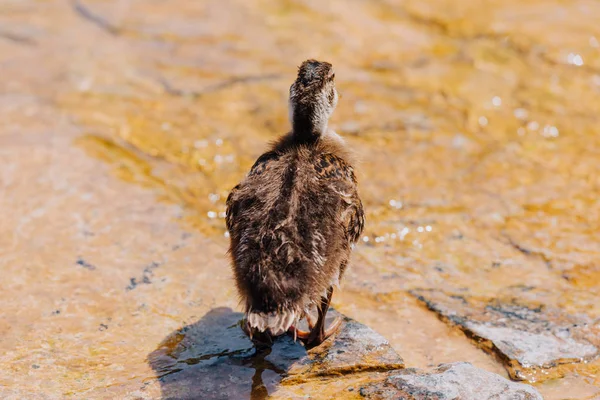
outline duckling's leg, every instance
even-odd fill
[[[306,341],[310,335],[310,330],[311,332],[315,325],[315,323],[313,318],[308,312],[305,316],[309,329],[309,331],[304,331],[295,327],[294,325],[291,325],[289,329],[288,328],[288,332],[292,334],[294,338],[294,343],[298,337],[300,339]]]
[[[294,339],[298,338],[304,342],[307,347],[314,347],[319,345],[336,332],[340,327],[342,321],[340,317],[338,316],[328,329],[325,329],[325,321],[333,293],[333,285],[327,290],[327,297],[322,297],[320,307],[318,307],[318,317],[317,321],[313,326],[313,321],[307,316],[307,321],[309,325],[310,331],[304,331],[299,329],[294,326],[290,327],[289,332],[294,335]]]
[[[304,314],[302,318],[306,319],[308,327],[308,331],[306,331],[299,329],[293,324],[289,327],[288,331],[293,337],[295,342],[299,337],[303,342],[307,340],[311,332],[316,324],[316,319],[310,311],[311,310],[307,310]],[[318,313],[318,306],[317,308],[316,308]]]
[[[314,322],[313,316],[308,313],[307,313],[305,318],[306,318],[307,323],[310,331],[311,330],[313,329],[315,325],[315,320]]]
[[[341,324],[341,318],[338,316],[328,329],[325,329],[325,321],[333,293],[333,287],[329,287],[327,294],[327,297],[322,297],[321,301],[321,305],[319,308],[318,319],[315,325],[311,330],[310,333],[306,339],[306,345],[310,347],[314,347],[319,345],[336,332],[339,328]]]

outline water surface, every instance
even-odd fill
[[[479,349],[462,332],[445,324],[407,293],[414,289],[460,290],[474,298],[507,297],[526,287],[532,294],[520,300],[532,306],[542,304],[599,321],[600,192],[599,157],[600,33],[597,28],[600,4],[593,1],[357,1],[203,1],[5,1],[0,2],[0,61],[4,79],[0,80],[0,263],[3,273],[0,296],[4,311],[0,317],[0,365],[5,366],[0,386],[6,398],[64,398],[159,398],[160,386],[147,358],[167,336],[218,307],[238,307],[225,252],[224,199],[269,141],[288,130],[286,95],[300,61],[311,56],[333,63],[341,99],[329,126],[344,136],[359,158],[358,175],[368,223],[340,293],[333,298],[337,308],[385,335],[410,366],[423,367],[461,359],[506,376],[502,363]],[[593,398],[600,393],[597,364],[579,364],[533,378],[546,399]]]

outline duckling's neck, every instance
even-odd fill
[[[309,143],[317,141],[320,137],[326,133],[328,124],[328,119],[324,112],[317,112],[314,107],[308,107],[304,106],[302,110],[294,109],[294,107],[290,107],[290,114],[292,126],[292,132],[294,140],[299,143]]]

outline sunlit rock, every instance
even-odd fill
[[[427,400],[431,399],[440,400],[494,400],[499,399],[522,400],[542,400],[542,397],[534,387],[509,381],[500,376],[475,367],[469,363],[458,362],[450,364],[443,364],[431,371],[425,372],[412,369],[403,370],[397,373],[393,373],[384,381],[362,389],[360,394],[369,399],[402,399]]]
[[[557,376],[550,370],[560,365],[592,361],[599,356],[600,330],[592,320],[583,315],[570,315],[560,310],[545,306],[531,306],[516,298],[498,299],[481,299],[471,297],[467,294],[447,294],[441,291],[427,290],[415,290],[411,293],[447,321],[460,327],[466,334],[479,342],[483,348],[499,356],[513,378],[533,381],[548,379]]]

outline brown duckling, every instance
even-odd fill
[[[275,337],[289,331],[310,346],[316,346],[336,331],[340,324],[339,317],[329,329],[325,329],[325,317],[329,307],[334,288],[339,282],[348,263],[352,245],[360,237],[364,223],[363,207],[357,191],[357,181],[343,139],[328,128],[328,121],[337,104],[338,96],[334,82],[335,75],[331,64],[308,59],[300,66],[297,78],[290,88],[289,101],[289,115],[293,130],[273,143],[270,150],[259,157],[244,180],[233,189],[227,200],[226,222],[230,237],[230,251],[236,283],[246,314],[246,332],[250,335],[263,331]],[[311,332],[299,331],[297,323],[303,318],[307,318]],[[318,309],[318,319],[314,324],[309,312]]]

